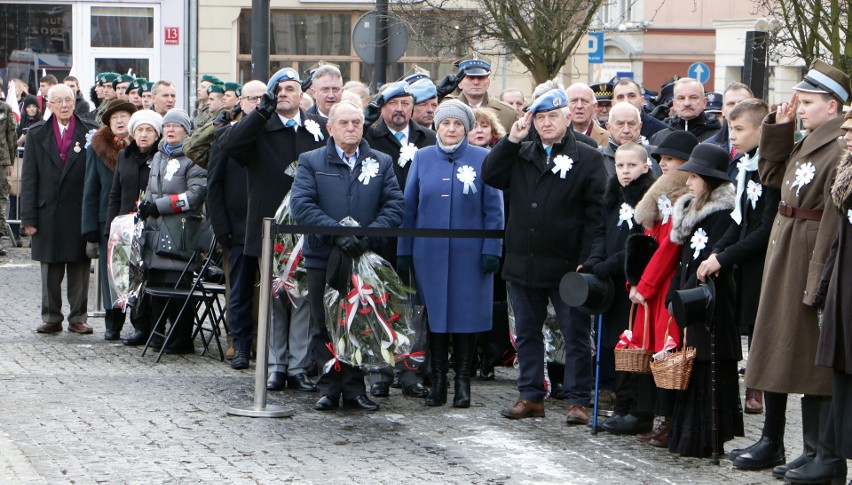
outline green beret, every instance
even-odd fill
[[[118,84],[126,82],[133,82],[136,78],[133,76],[125,74],[121,74],[123,75],[117,75],[117,77],[112,81],[112,85],[114,89]]]
[[[99,75],[98,84],[102,85],[108,85],[106,84],[112,85],[114,80],[121,75],[111,72],[107,72]]]
[[[148,82],[145,78],[137,78],[129,84],[125,91],[125,94],[129,94],[131,90],[135,89],[139,90],[138,94],[141,94],[143,86]]]
[[[141,96],[144,92],[151,92],[152,88],[153,88],[154,82],[144,82],[139,84],[138,90],[138,94]]]
[[[223,85],[224,87],[224,91],[234,91],[237,97],[241,96],[241,93],[242,85],[238,83],[234,82],[227,82]]]
[[[222,80],[217,77],[213,75],[208,74],[204,74],[201,78],[201,82],[209,82],[215,85],[217,85],[224,84]]]
[[[207,89],[207,94],[213,93],[217,93],[224,94],[225,91],[224,84],[211,84]]]

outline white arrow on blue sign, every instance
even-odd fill
[[[702,84],[706,83],[710,77],[710,70],[708,66],[703,63],[698,62],[691,65],[688,70],[688,77],[698,80]]]

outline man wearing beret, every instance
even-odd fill
[[[832,397],[832,370],[816,365],[821,320],[818,313],[824,304],[828,284],[822,280],[824,266],[837,233],[839,212],[831,209],[831,188],[834,181],[837,163],[846,147],[842,139],[843,105],[850,100],[850,79],[845,73],[817,59],[800,83],[795,86],[792,100],[781,104],[764,119],[761,131],[758,170],[762,184],[781,190],[781,201],[772,228],[764,269],[763,282],[745,379],[747,388],[764,390],[765,421],[761,439],[751,447],[741,450],[734,462],[744,468],[768,468],[777,464],[772,475],[789,483],[823,483],[845,481],[846,460],[836,455],[833,424],[829,419]],[[785,464],[784,441],[785,416],[788,394],[804,395],[801,400],[803,451],[799,457]],[[808,134],[796,143],[797,114]]]
[[[215,76],[210,74],[202,75],[196,92],[197,96],[197,103],[196,111],[193,122],[193,126],[198,127],[202,126],[213,119],[214,117],[209,114],[208,101],[208,89],[212,85],[219,85],[224,84],[222,80]]]
[[[462,77],[457,86],[462,91],[456,98],[472,108],[488,107],[495,111],[500,122],[508,133],[517,118],[514,108],[488,95],[490,84],[491,64],[485,59],[474,58],[458,61],[454,64],[459,68],[459,73]]]
[[[141,95],[140,90],[148,81],[144,78],[137,78],[130,83],[126,89],[127,100],[137,108],[137,110],[143,108],[142,99]]]
[[[95,113],[94,120],[97,125],[101,125],[102,123],[101,118],[104,111],[106,111],[108,103],[117,97],[113,82],[121,76],[118,74],[109,72],[100,75],[98,83],[101,87],[101,103]]]
[[[317,115],[310,115],[300,108],[302,96],[301,82],[298,74],[293,68],[285,68],[278,71],[269,81],[256,109],[217,136],[220,150],[247,169],[248,209],[243,254],[260,259],[262,244],[262,220],[267,217],[273,217],[284,198],[290,191],[296,172],[298,156],[325,145],[329,136],[325,130],[326,122]],[[268,389],[281,391],[284,387],[313,392],[315,387],[305,374],[310,361],[310,347],[312,339],[308,304],[294,308],[285,297],[273,299],[273,316],[270,338],[270,351]]]
[[[428,76],[421,73],[404,79],[409,85],[414,101],[412,120],[420,126],[424,128],[433,129],[434,115],[438,105],[436,86]]]
[[[242,91],[242,85],[235,82],[227,82],[223,84],[224,90],[222,101],[222,109],[229,112],[235,108],[240,99]]]
[[[601,155],[593,147],[577,142],[562,109],[568,105],[568,95],[563,89],[553,89],[537,98],[524,118],[515,122],[510,133],[496,144],[483,163],[482,176],[484,182],[494,187],[511,192],[507,236],[505,240],[506,256],[502,276],[509,284],[509,295],[516,321],[515,331],[519,365],[518,388],[520,395],[514,406],[500,411],[503,416],[512,419],[544,416],[544,400],[549,390],[545,388],[544,345],[542,331],[549,301],[555,309],[556,317],[565,341],[565,368],[563,395],[569,405],[567,424],[584,424],[588,421],[591,387],[590,317],[565,304],[559,296],[558,287],[563,275],[576,270],[588,255],[601,214],[605,179],[605,172]],[[537,133],[531,141],[526,141],[533,123]]]
[[[126,101],[128,100],[127,93],[127,89],[131,82],[135,81],[136,78],[131,75],[125,74],[121,75],[113,81],[113,89],[115,92],[117,98]]]
[[[436,144],[436,133],[430,129],[422,127],[411,120],[414,102],[411,86],[404,80],[389,85],[381,92],[377,101],[381,108],[381,119],[368,129],[364,137],[372,149],[389,155],[393,163],[393,170],[401,189],[404,187],[414,154],[417,149]],[[415,372],[404,370],[400,373],[400,382],[404,395],[424,397],[428,394],[428,389],[423,386]],[[370,372],[371,394],[375,397],[388,397],[393,374],[388,369],[381,372]],[[379,254],[396,267],[396,238],[389,238]]]
[[[205,124],[210,121],[216,118],[216,117],[223,108],[224,104],[223,102],[224,92],[224,84],[213,84],[208,87],[207,92],[207,99],[208,115]]]

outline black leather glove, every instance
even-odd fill
[[[594,260],[589,260],[583,263],[577,270],[578,273],[592,274],[594,266],[597,264],[598,260],[596,259]]]
[[[618,272],[619,268],[618,264],[607,259],[603,261],[596,264],[593,269],[593,273],[600,278],[607,278],[612,276]]]
[[[312,81],[313,73],[310,73],[305,79],[301,81],[301,88],[303,92],[307,92],[312,85]]]
[[[364,111],[365,118],[364,125],[364,129],[369,127],[381,117],[381,108],[380,104],[382,101],[381,94],[378,99],[370,102],[367,106]]]
[[[142,218],[154,217],[155,218],[161,215],[155,203],[148,201],[144,201],[139,205],[138,212]]]
[[[406,275],[413,270],[413,256],[397,256],[397,270],[398,274],[402,275]]]
[[[147,219],[149,212],[150,206],[152,205],[151,202],[146,200],[138,204],[137,211],[139,217],[143,219]]]
[[[827,296],[829,281],[822,280],[819,285],[815,296],[812,305],[811,303],[812,308],[819,310],[823,310],[825,306],[826,294]]]
[[[499,268],[500,263],[500,259],[498,256],[483,254],[481,257],[481,268],[484,274],[492,274],[497,272]]]
[[[271,90],[266,92],[261,96],[258,107],[255,109],[267,120],[275,113],[277,105],[277,95],[280,89],[279,83],[276,83]]]
[[[90,243],[98,243],[100,239],[98,233],[95,231],[87,233],[84,236],[86,241]]]
[[[339,236],[335,238],[335,243],[347,257],[354,259],[360,257],[367,250],[365,243],[357,237],[353,236]]]
[[[437,95],[439,100],[453,93],[457,88],[461,80],[465,77],[465,73],[463,69],[461,69],[455,74],[449,74],[439,82],[436,86]]]

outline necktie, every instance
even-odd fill
[[[737,152],[734,146],[732,145],[731,144],[730,153],[730,159],[732,160],[736,157],[737,153]]]
[[[402,145],[404,136],[405,136],[403,132],[397,132],[393,134]]]
[[[552,146],[546,146],[544,148],[547,154],[548,158],[550,157],[552,149]]]
[[[285,124],[286,127],[291,128],[295,126],[296,124],[295,120],[291,119],[289,119]]]

